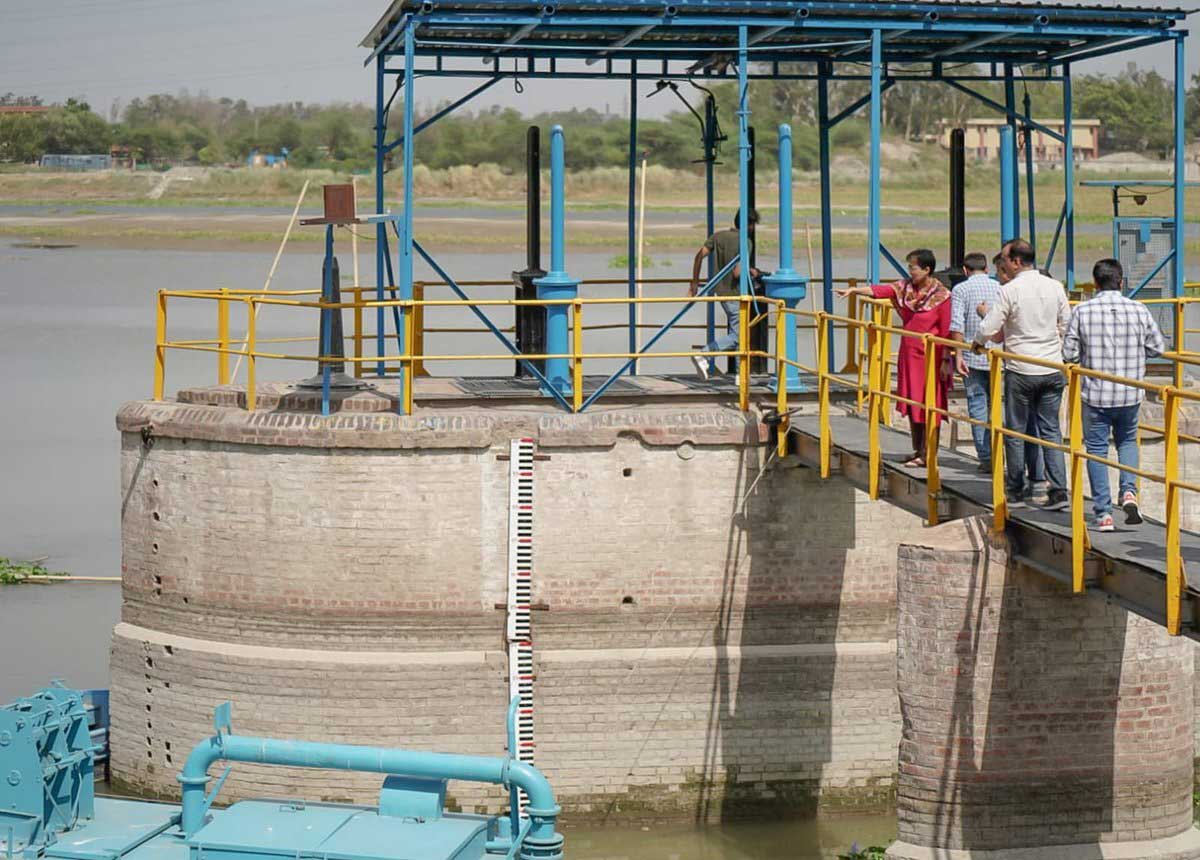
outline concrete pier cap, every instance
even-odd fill
[[[1194,644],[1110,603],[1073,594],[1066,586],[1010,563],[1004,544],[993,539],[986,519],[967,519],[925,530],[900,546],[897,565],[898,680],[902,725],[897,794],[898,840],[887,853],[898,860],[1131,860],[1200,858],[1200,833],[1193,825]]]

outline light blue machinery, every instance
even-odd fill
[[[232,735],[230,704],[219,706],[214,717],[215,734],[195,746],[178,778],[182,786],[182,806],[93,796],[94,745],[89,732],[89,712],[79,692],[54,687],[0,710],[0,858],[79,860],[265,860],[272,858],[318,858],[336,860],[562,860],[563,837],[554,831],[559,810],[549,783],[536,768],[512,758],[469,756]],[[231,770],[228,766],[208,793],[209,767],[220,761],[383,773],[378,807],[256,799],[216,810],[212,805]],[[505,785],[510,791],[511,815],[499,817],[445,812],[446,783],[451,779]],[[528,799],[524,817],[519,814],[518,791]],[[513,737],[514,708],[509,709],[509,738]]]

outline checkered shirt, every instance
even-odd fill
[[[1144,304],[1127,298],[1116,290],[1104,290],[1075,308],[1064,339],[1063,352],[1065,361],[1117,376],[1140,380],[1144,378],[1146,358],[1160,355],[1165,348],[1163,335]],[[1093,379],[1085,376],[1082,382],[1082,399],[1092,407],[1103,408],[1131,406],[1142,402],[1145,394],[1141,389],[1104,380]]]
[[[950,331],[961,333],[964,341],[969,345],[974,339],[981,320],[976,309],[980,303],[986,302],[990,307],[994,307],[999,296],[1000,283],[985,273],[976,273],[954,287],[951,294],[952,304]],[[965,350],[961,353],[968,369],[989,370],[989,361],[987,355],[977,355]]]

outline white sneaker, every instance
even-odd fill
[[[691,359],[696,369],[698,375],[705,380],[709,379],[709,364],[707,356],[693,355]]]

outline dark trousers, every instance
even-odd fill
[[[1030,375],[1007,371],[1004,375],[1005,399],[1005,422],[1007,428],[1026,433],[1032,420],[1037,430],[1037,436],[1043,441],[1058,444],[1062,442],[1059,414],[1065,379],[1061,373],[1054,372],[1043,375]],[[1006,468],[1006,487],[1009,495],[1020,499],[1024,486],[1026,466],[1024,440],[1005,437]],[[1066,478],[1064,458],[1061,450],[1043,447],[1046,475],[1052,490],[1066,490]]]

